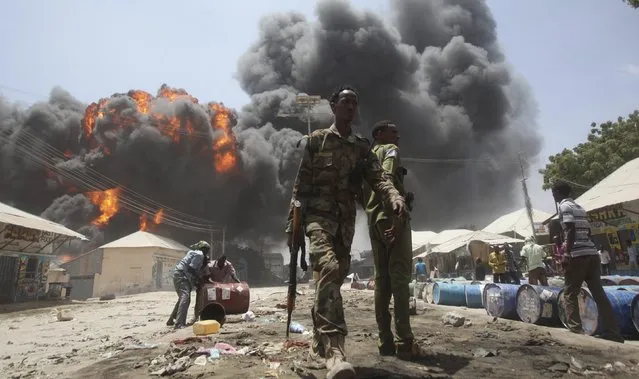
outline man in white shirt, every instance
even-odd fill
[[[600,256],[601,263],[601,267],[602,275],[610,275],[610,255],[608,251],[601,245],[599,248],[598,252]]]
[[[579,310],[578,298],[583,282],[585,281],[596,303],[603,332],[599,337],[616,342],[623,343],[624,339],[620,332],[611,304],[604,291],[601,279],[601,264],[598,252],[591,238],[591,231],[586,211],[571,198],[571,186],[564,182],[555,182],[552,187],[552,193],[555,201],[559,203],[559,210],[558,214],[565,238],[565,248],[563,265],[565,272],[565,284],[563,296],[565,303],[567,321],[566,326],[573,333],[583,334],[583,330]]]
[[[634,245],[633,247],[632,241],[628,240],[626,245],[627,247],[627,253],[629,258],[630,270],[632,271],[637,270],[637,249]]]

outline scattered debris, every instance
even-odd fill
[[[303,333],[305,329],[304,326],[297,322],[293,321],[290,325],[289,330],[292,333]]]
[[[569,371],[570,367],[567,363],[561,362],[557,362],[552,365],[553,366],[548,367],[548,371],[553,372],[565,373]]]
[[[66,321],[70,321],[74,319],[73,315],[71,314],[70,310],[66,309],[56,309],[56,314],[57,320],[62,322]]]
[[[482,348],[478,348],[474,351],[473,356],[476,358],[493,357],[498,355],[498,352],[495,350],[489,350]]]
[[[442,322],[446,325],[450,325],[454,327],[459,327],[465,324],[465,317],[454,312],[449,312],[442,317]]]

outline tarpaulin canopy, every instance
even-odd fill
[[[520,236],[525,237],[533,236],[532,232],[534,225],[531,225],[526,208],[523,208],[499,217],[483,229],[483,231],[496,234],[510,234],[515,233]],[[543,223],[546,219],[550,218],[552,214],[535,209],[532,209],[533,223]]]

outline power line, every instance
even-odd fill
[[[89,166],[83,166],[87,171],[96,175],[98,179],[91,178],[88,174],[80,173],[77,175],[83,175],[85,179],[94,180],[98,184],[103,186],[102,190],[109,189],[115,187],[119,187],[122,193],[131,193],[133,198],[137,197],[139,201],[146,201],[159,208],[176,213],[191,219],[207,223],[211,221],[187,214],[160,203],[125,186],[93,169]],[[64,154],[51,145],[36,136],[29,131],[22,129],[18,140],[19,141],[20,137],[25,137],[29,145],[33,145],[42,144],[47,153],[48,151],[52,156],[65,161],[69,160]]]
[[[112,187],[106,185],[102,182],[85,174],[75,174],[67,170],[62,170],[56,167],[56,163],[42,153],[24,145],[16,142],[14,146],[18,152],[22,153],[22,158],[25,158],[47,169],[54,171],[59,175],[76,183],[92,191],[103,191]],[[180,228],[196,231],[210,231],[215,229],[215,225],[196,223],[173,216],[167,211],[164,216],[163,223]],[[158,211],[158,209],[149,208],[139,202],[130,199],[126,196],[118,196],[121,207],[137,214],[152,214]],[[0,135],[0,140],[7,142],[12,142],[8,138]],[[48,144],[42,141],[46,150]],[[162,209],[164,204],[157,203]],[[117,182],[111,180],[111,182],[117,185]]]

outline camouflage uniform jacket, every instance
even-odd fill
[[[401,165],[398,146],[394,144],[378,144],[373,147],[372,151],[377,157],[380,162],[383,169],[386,173],[392,177],[393,184],[402,196],[406,197],[406,192],[404,188],[404,171]],[[379,221],[383,219],[390,219],[393,211],[389,208],[390,204],[384,202],[380,196],[374,192],[364,183],[363,199],[368,202],[364,204],[368,216],[369,226],[375,225]]]
[[[350,248],[353,240],[356,214],[356,196],[361,193],[362,180],[366,181],[374,191],[378,193],[389,203],[402,197],[395,188],[389,176],[384,173],[376,156],[371,152],[368,140],[355,135],[341,136],[335,125],[329,128],[317,130],[305,137],[307,141],[304,154],[293,189],[293,200],[298,200],[303,204],[304,224],[308,233],[321,229],[335,236],[341,233],[343,245]],[[292,206],[287,223],[287,232],[291,232]]]

